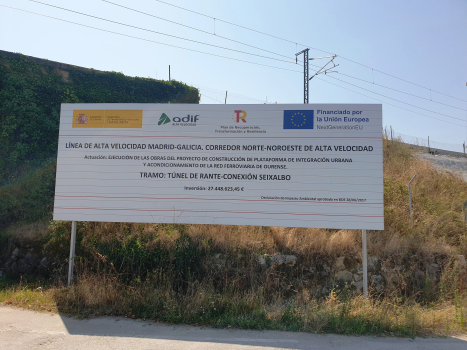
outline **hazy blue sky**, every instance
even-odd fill
[[[310,103],[381,103],[356,92],[382,100],[384,125],[391,126],[399,133],[420,137],[460,146],[467,138],[467,0],[437,1],[422,0],[386,1],[368,0],[352,1],[272,0],[198,1],[164,0],[168,2],[209,16],[202,16],[153,0],[113,0],[109,1],[208,32],[204,33],[116,6],[101,0],[82,0],[78,1],[42,0],[49,4],[158,32],[286,61],[277,61],[199,44],[84,16],[24,0],[0,0],[0,4],[141,38],[209,53],[292,70],[288,71],[240,62],[108,33],[6,8],[0,6],[0,49],[96,69],[122,72],[126,75],[168,79],[168,66],[171,65],[172,78],[201,88],[201,103],[224,103],[225,90],[229,90],[228,103],[261,103],[268,102],[303,103],[303,59],[299,56],[299,65],[295,64],[295,53],[310,46],[310,58],[337,54],[338,73],[310,81]],[[286,42],[224,23],[220,19],[292,41]],[[219,35],[282,55],[273,54],[223,39]],[[382,85],[417,96],[412,96],[375,85]],[[393,75],[418,85],[393,78],[376,70]],[[375,69],[366,68],[340,57],[347,58]],[[367,91],[332,78],[339,79],[367,89]],[[391,104],[426,115],[422,116],[396,107]],[[337,84],[355,91],[349,91],[331,84]],[[324,59],[309,63],[324,64]],[[404,105],[387,97],[413,105]],[[372,91],[386,96],[375,95]],[[434,91],[455,97],[445,96]]]

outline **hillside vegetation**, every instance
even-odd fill
[[[199,103],[199,93],[197,89],[176,81],[161,81],[148,78],[128,77],[121,73],[98,71],[1,51],[0,53],[0,230],[14,223],[30,223],[46,217],[51,213],[55,183],[55,162],[57,149],[60,109],[61,103],[168,103]]]
[[[193,225],[101,223],[82,222],[78,226],[76,277],[74,285],[68,288],[63,285],[66,275],[71,223],[67,222],[38,223],[34,226],[11,226],[5,234],[9,243],[4,245],[4,256],[10,256],[12,249],[35,249],[48,259],[47,282],[32,282],[31,277],[23,276],[19,286],[17,280],[5,280],[0,302],[42,310],[52,310],[84,316],[101,315],[118,315],[180,323],[263,329],[281,329],[352,334],[418,335],[464,333],[466,271],[463,256],[467,256],[467,237],[463,211],[467,190],[467,184],[460,176],[435,169],[431,164],[416,157],[401,142],[384,140],[384,179],[385,231],[369,231],[368,247],[371,265],[371,296],[369,300],[363,299],[354,282],[345,281],[345,275],[357,277],[361,266],[361,231],[269,227]],[[412,184],[414,226],[410,221],[407,183],[415,173],[418,177]]]
[[[199,103],[199,94],[197,89],[176,81],[161,81],[148,78],[128,77],[121,73],[100,71],[78,67],[7,52],[0,50],[0,123],[1,127],[0,138],[0,185],[14,183],[24,172],[41,166],[43,162],[54,156],[57,150],[60,108],[61,103],[168,103]]]

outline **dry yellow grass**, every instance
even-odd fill
[[[210,284],[192,283],[185,294],[175,293],[168,283],[162,283],[156,286],[147,284],[134,288],[122,285],[114,278],[106,276],[81,275],[76,284],[70,288],[57,286],[43,290],[26,286],[0,291],[0,303],[40,311],[60,312],[84,317],[104,315],[120,316],[199,325],[208,324],[223,327],[235,326],[259,329],[278,329],[325,333],[397,335],[398,336],[416,336],[465,334],[465,308],[467,297],[458,296],[454,302],[443,302],[427,307],[409,300],[404,302],[391,298],[377,298],[365,299],[361,296],[339,296],[334,293],[318,301],[304,290],[292,300],[276,299],[271,302],[265,302],[261,297],[261,289],[244,293],[238,292],[218,294]]]
[[[58,285],[50,290],[49,294],[60,311],[84,315],[118,314],[133,317],[146,317],[176,322],[239,326],[249,328],[265,328],[362,334],[367,333],[409,335],[446,334],[463,332],[466,300],[460,275],[462,269],[455,257],[459,254],[467,255],[467,237],[462,208],[467,192],[467,183],[455,175],[435,169],[427,162],[414,157],[403,144],[384,139],[385,230],[368,232],[368,253],[385,263],[380,273],[385,277],[384,293],[374,293],[368,301],[344,288],[324,296],[315,289],[333,274],[331,270],[325,277],[310,271],[315,267],[332,266],[339,257],[345,257],[355,264],[361,263],[361,231],[270,227],[234,226],[101,223],[81,223],[79,229],[82,256],[76,270],[78,274],[75,286],[68,288]],[[258,255],[292,254],[298,257],[298,266],[291,268],[272,266],[261,269],[256,260]],[[436,261],[444,271],[440,279],[422,281],[422,285],[415,285],[413,274]],[[20,305],[25,288],[2,291],[0,302]],[[56,222],[49,230],[52,244],[56,239],[62,244],[66,239],[70,228]],[[412,187],[415,224],[412,228],[409,213],[407,183],[415,173],[417,178]],[[157,267],[146,263],[159,258]]]
[[[42,238],[47,236],[48,230],[50,223],[47,221],[38,221],[33,223],[19,226],[13,226],[9,227],[6,231],[6,235],[14,237],[18,240],[37,240],[38,238]]]

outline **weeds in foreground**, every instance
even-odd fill
[[[341,290],[335,290],[326,298],[316,299],[304,292],[287,300],[278,298],[269,302],[264,301],[261,289],[253,290],[248,293],[230,292],[222,294],[216,293],[213,287],[207,283],[191,283],[184,293],[178,293],[174,291],[167,276],[161,273],[137,287],[123,285],[113,276],[82,275],[77,279],[76,284],[69,288],[58,285],[43,288],[34,284],[3,284],[0,291],[0,304],[16,306],[38,311],[56,311],[81,317],[109,315],[195,325],[208,325],[221,328],[263,329],[358,335],[371,334],[393,336],[416,336],[461,334],[465,331],[465,324],[467,295],[456,291],[454,300],[428,305],[422,305],[412,300],[401,301],[394,298],[379,298],[374,294],[369,301],[345,288]]]
[[[23,308],[35,311],[43,311],[56,312],[58,311],[56,302],[54,298],[54,287],[45,281],[37,280],[32,281],[27,281],[22,278],[18,281],[4,277],[0,279],[0,305],[9,305]]]

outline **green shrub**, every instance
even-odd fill
[[[126,76],[121,73],[98,71],[69,66],[59,71],[52,62],[37,60],[20,55],[12,54],[7,56],[0,56],[0,223],[0,230],[14,223],[30,223],[48,216],[52,211],[55,181],[55,165],[54,161],[57,150],[60,112],[61,103],[165,103],[169,102],[188,103],[199,103],[199,94],[197,89],[176,81],[160,81],[152,79]]]
[[[36,170],[30,171],[19,180],[13,184],[7,185],[0,187],[0,230],[14,223],[23,222],[33,222],[49,216],[50,220],[53,207],[53,203],[55,187],[55,180],[56,164],[54,160],[45,162],[44,166]]]
[[[58,137],[60,108],[61,103],[165,103],[169,102],[184,103],[200,103],[198,90],[183,83],[175,81],[161,81],[148,78],[129,77],[117,72],[106,72],[69,66],[61,70],[57,69],[53,62],[41,61],[25,56],[11,54],[7,56],[0,56],[0,129],[0,185],[15,182],[18,176],[40,164],[47,159],[56,154]]]

